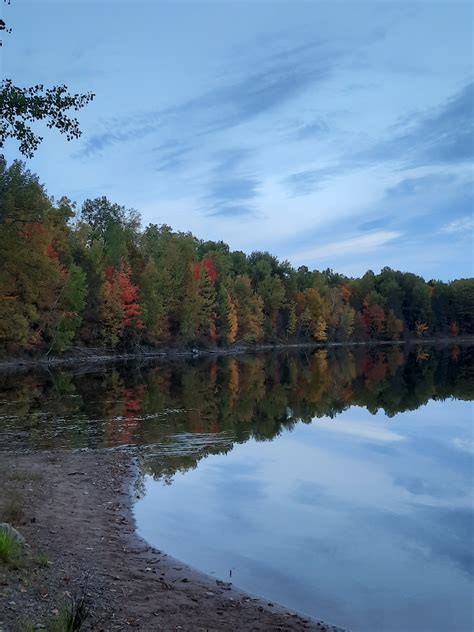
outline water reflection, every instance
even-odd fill
[[[231,569],[233,582],[247,590],[357,632],[435,632],[439,631],[466,632],[473,629],[472,580],[474,572],[473,543],[472,455],[463,447],[472,436],[472,410],[469,401],[432,401],[417,410],[398,414],[392,425],[381,410],[373,417],[363,408],[350,408],[335,419],[321,417],[308,424],[301,424],[269,443],[250,440],[226,455],[213,455],[200,461],[198,469],[175,473],[172,486],[165,486],[157,477],[156,462],[151,461],[144,479],[145,494],[135,506],[140,535],[174,556],[220,579],[228,580]]]
[[[473,570],[472,473],[473,436],[471,403],[474,379],[474,348],[455,345],[440,349],[424,346],[408,349],[401,346],[270,353],[87,368],[0,375],[0,450],[21,449],[139,446],[144,455],[142,487],[145,493],[136,508],[139,531],[151,542],[203,570],[228,579],[253,592],[355,630],[399,631],[442,630],[462,632],[472,629],[471,591]]]
[[[388,417],[407,410],[413,410],[433,399],[456,398],[469,399],[473,396],[474,352],[472,347],[453,346],[442,349],[423,347],[407,350],[402,347],[380,347],[369,350],[340,348],[300,353],[271,353],[232,357],[206,357],[198,360],[112,366],[104,368],[58,369],[21,374],[0,374],[0,436],[2,449],[14,446],[35,449],[58,447],[113,447],[123,445],[158,445],[156,472],[165,474],[195,465],[196,455],[229,450],[234,443],[250,439],[269,440],[301,421],[308,423],[315,417],[335,417],[351,406],[364,406],[371,414],[383,409]],[[385,425],[375,424],[370,432],[396,432]],[[343,431],[343,424],[339,423],[333,427],[334,432]]]

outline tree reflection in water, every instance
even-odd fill
[[[194,468],[200,459],[211,453],[224,453],[232,449],[234,442],[271,440],[297,423],[308,423],[319,417],[331,417],[337,424],[337,415],[351,406],[363,406],[372,414],[382,409],[388,417],[395,417],[397,413],[415,409],[433,399],[455,398],[468,400],[473,398],[474,347],[453,345],[444,348],[391,346],[317,349],[294,352],[283,351],[230,356],[209,356],[196,359],[141,363],[137,362],[92,369],[65,368],[21,374],[0,375],[1,450],[16,447],[35,449],[90,447],[144,446],[146,471],[170,483],[175,472]]]

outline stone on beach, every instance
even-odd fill
[[[18,543],[22,545],[26,544],[25,543],[25,540],[23,536],[11,525],[8,523],[0,523],[0,532],[6,532],[13,539]]]

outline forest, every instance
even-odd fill
[[[360,278],[350,278],[330,270],[318,271],[302,266],[297,269],[267,252],[231,251],[223,241],[204,241],[188,233],[173,231],[169,226],[152,224],[142,228],[140,214],[102,197],[86,200],[79,209],[67,196],[55,201],[33,173],[20,160],[9,164],[0,156],[0,353],[7,357],[17,354],[60,354],[80,348],[123,350],[131,352],[171,347],[228,347],[237,344],[370,341],[468,336],[473,334],[474,278],[443,282],[385,268],[378,275],[370,270]]]

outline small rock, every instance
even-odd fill
[[[216,584],[220,586],[229,588],[232,584],[232,582],[225,582],[220,580],[216,580]]]
[[[1,531],[5,532],[17,542],[22,545],[26,542],[24,538],[13,526],[8,523],[0,523],[0,531]]]

